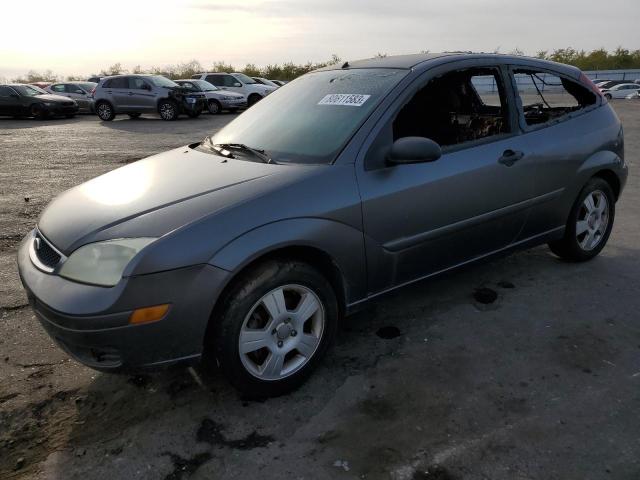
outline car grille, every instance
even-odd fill
[[[54,267],[59,263],[61,259],[61,255],[55,251],[38,231],[34,236],[34,247],[35,253],[39,261],[44,265],[50,268]]]

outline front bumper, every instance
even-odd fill
[[[51,106],[44,106],[47,113],[51,115],[72,115],[77,114],[79,110],[79,106],[77,104],[73,105],[59,105],[55,104]]]
[[[36,268],[29,257],[30,234],[20,246],[18,254],[19,273],[32,307],[38,319],[52,339],[71,356],[86,365],[99,370],[118,370],[154,367],[197,359],[201,356],[206,330],[213,307],[229,273],[210,265],[199,265],[158,273],[122,279],[116,287],[106,288],[72,282],[54,274],[48,274]],[[159,321],[132,326],[128,322],[131,312],[137,308],[167,303],[171,305],[165,317]]]
[[[182,105],[184,112],[199,112],[205,109],[206,105],[206,98],[196,98],[194,102],[188,102],[186,97],[182,100]]]

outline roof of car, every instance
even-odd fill
[[[353,68],[380,68],[403,69],[413,69],[420,66],[431,66],[455,60],[474,59],[494,59],[502,63],[514,63],[528,65],[536,65],[561,72],[573,76],[579,75],[580,70],[575,67],[559,63],[530,57],[490,53],[458,52],[444,52],[442,53],[425,53],[378,57],[344,62],[340,62],[336,64],[325,67],[319,70],[329,70]]]

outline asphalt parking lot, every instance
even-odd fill
[[[330,479],[640,479],[640,196],[640,102],[613,101],[624,124],[630,177],[617,209],[615,225],[607,247],[594,262],[567,265],[541,247],[478,265],[400,290],[345,321],[335,345],[309,382],[289,396],[254,403],[242,398],[218,375],[179,368],[137,377],[97,373],[72,361],[46,337],[27,305],[15,268],[15,250],[20,240],[33,226],[41,210],[53,196],[72,186],[137,159],[202,139],[235,116],[228,114],[165,122],[152,117],[103,123],[92,117],[44,121],[0,119],[0,478],[59,479],[238,479],[257,478]]]

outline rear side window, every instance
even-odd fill
[[[145,84],[146,84],[144,80],[142,78],[134,77],[130,77],[128,83],[128,88],[133,89],[137,89],[139,90],[144,89]]]
[[[65,85],[63,84],[52,85],[51,89],[56,92],[61,92],[59,93],[65,92]]]
[[[562,117],[570,113],[578,111],[595,104],[597,100],[595,93],[577,82],[547,72],[523,69],[515,69],[514,77],[523,108],[525,122],[529,125],[540,125]]]
[[[128,77],[117,77],[119,78],[115,78],[107,80],[103,85],[104,88],[122,88],[124,89],[129,88],[128,81]]]
[[[214,85],[215,86],[224,86],[224,84],[223,79],[221,75],[210,75],[206,77],[206,81]]]

